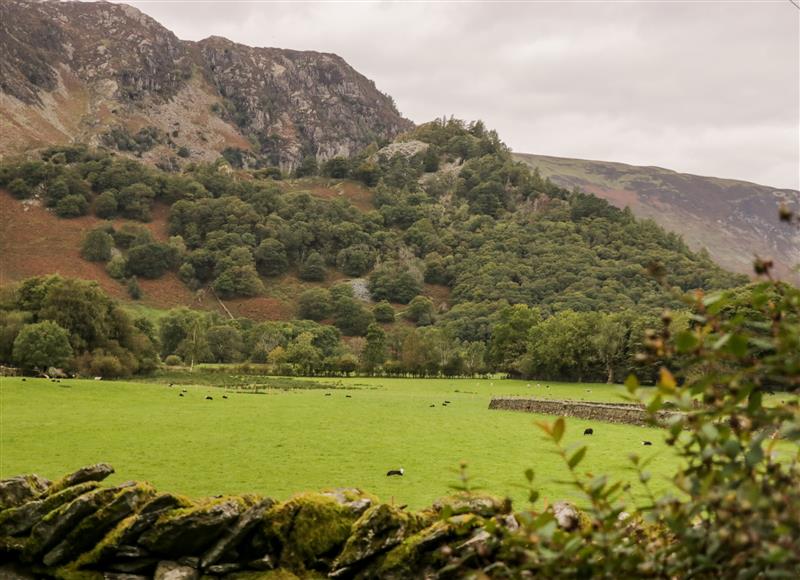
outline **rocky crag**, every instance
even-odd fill
[[[137,579],[254,578],[286,579],[300,577],[365,578],[457,577],[460,564],[468,562],[472,569],[495,565],[498,539],[515,535],[525,514],[512,514],[510,502],[489,496],[461,493],[445,499],[418,513],[380,502],[358,489],[342,489],[298,495],[282,503],[252,494],[195,501],[169,493],[160,493],[147,483],[129,482],[107,488],[99,483],[113,473],[112,466],[97,463],[53,482],[32,474],[0,481],[0,578]],[[573,530],[582,525],[584,517],[567,503],[558,503],[547,510],[562,529]]]
[[[392,100],[335,54],[246,47],[215,36],[198,42],[183,41],[152,19],[130,6],[100,2],[75,2],[4,0],[0,5],[0,154],[10,154],[39,146],[77,142],[109,146],[156,163],[177,166],[188,161],[210,161],[227,149],[290,169],[308,154],[322,159],[354,153],[373,142],[390,139],[413,125],[396,110]]]

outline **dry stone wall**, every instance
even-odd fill
[[[551,400],[513,397],[491,399],[488,409],[519,411],[531,413],[569,417],[613,423],[626,424],[644,426],[650,425],[647,413],[643,406],[630,404],[597,403],[577,401]],[[662,424],[666,423],[676,413],[668,411],[659,411],[657,415],[657,421]]]
[[[63,580],[185,580],[222,578],[233,580],[313,578],[409,578],[438,577],[447,567],[462,561],[471,561],[483,553],[490,565],[494,548],[487,544],[487,539],[515,533],[520,528],[509,501],[487,495],[459,494],[444,499],[417,513],[377,501],[375,497],[354,488],[298,494],[283,502],[255,495],[227,496],[196,500],[157,491],[149,483],[129,482],[107,487],[100,483],[115,471],[110,465],[97,463],[53,482],[33,474],[0,480],[0,579],[57,578]]]

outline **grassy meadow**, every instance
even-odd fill
[[[169,387],[165,384],[72,380],[55,383],[42,379],[3,378],[0,394],[0,478],[33,471],[52,479],[85,464],[107,461],[117,468],[116,480],[148,480],[161,489],[198,496],[255,492],[283,499],[295,492],[345,486],[361,487],[386,500],[421,508],[447,493],[458,481],[458,462],[466,460],[474,487],[513,497],[520,507],[526,499],[524,469],[533,466],[542,498],[582,500],[565,480],[567,471],[533,421],[551,418],[516,412],[487,410],[490,396],[506,394],[619,402],[621,389],[615,386],[549,383],[550,389],[523,381],[459,379],[327,379],[332,388],[270,390],[263,394],[232,392],[206,385],[187,386],[185,397],[178,397],[182,386]],[[660,430],[593,422],[594,437],[581,435],[590,422],[569,418],[565,440],[569,445],[588,444],[590,448],[582,469],[631,481],[637,489],[636,475],[629,470],[628,454],[656,455],[651,467],[655,490],[670,490],[668,478],[677,464]],[[404,478],[386,478],[386,470],[403,466],[407,472]],[[642,439],[653,440],[653,447],[641,447]]]

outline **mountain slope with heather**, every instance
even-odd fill
[[[628,207],[639,217],[651,218],[667,230],[679,233],[694,250],[705,248],[717,263],[735,272],[751,274],[754,256],[773,259],[778,274],[785,279],[800,283],[800,275],[791,271],[800,261],[800,229],[779,223],[777,209],[783,203],[795,208],[800,207],[800,192],[788,189],[778,189],[743,181],[690,175],[656,167],[643,167],[616,163],[514,153],[515,158],[539,170],[541,175],[566,188],[576,187],[600,197],[621,208]]]
[[[3,129],[0,139],[0,154],[12,154],[36,147],[76,142],[107,146],[170,169],[189,161],[213,161],[225,150],[241,159],[293,168],[307,155],[323,160],[333,156],[354,154],[373,142],[390,139],[413,125],[399,114],[392,100],[335,54],[246,47],[215,36],[198,42],[185,41],[131,6],[101,2],[36,2],[10,0],[0,3],[0,119]]]

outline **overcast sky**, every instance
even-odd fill
[[[215,34],[245,44],[337,53],[393,97],[403,115],[418,123],[449,114],[466,119],[484,119],[515,151],[660,166],[685,172],[749,180],[777,187],[800,188],[800,11],[789,0],[618,2],[248,2],[128,1],[185,39],[195,41]]]

